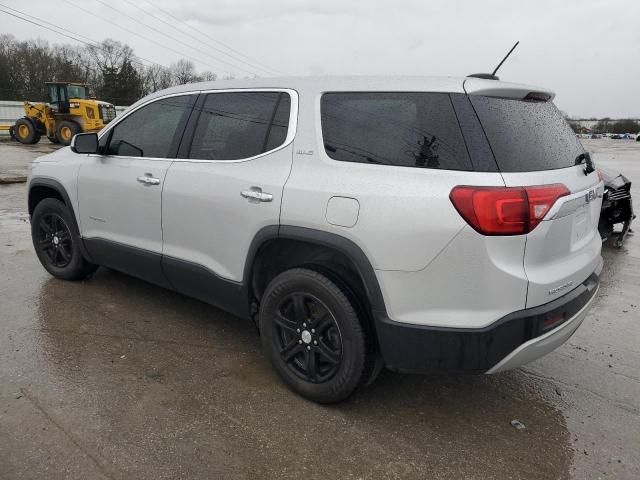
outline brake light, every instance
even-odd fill
[[[483,235],[521,235],[531,232],[542,220],[557,200],[570,193],[566,186],[559,184],[518,187],[491,187],[457,186],[453,188],[450,194],[450,199],[457,211],[470,226]]]
[[[600,182],[604,181],[604,176],[603,172],[599,169],[597,169],[596,172],[597,172],[597,176],[599,181]]]

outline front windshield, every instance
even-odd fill
[[[86,99],[87,97],[86,87],[82,86],[74,85],[69,85],[68,84],[67,89],[68,98],[82,99]]]

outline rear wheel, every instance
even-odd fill
[[[323,275],[308,269],[292,269],[277,276],[269,285],[263,297],[260,312],[260,328],[263,346],[269,356],[274,367],[286,384],[302,396],[319,403],[331,403],[341,401],[350,395],[363,383],[367,356],[365,332],[354,307],[345,294],[336,284]]]
[[[13,131],[16,139],[21,143],[26,144],[35,144],[40,140],[40,136],[35,127],[33,123],[29,120],[25,118],[21,118],[16,121]]]
[[[33,213],[31,221],[32,241],[38,257],[42,265],[51,275],[64,280],[80,280],[85,278],[96,270],[97,266],[86,261],[82,254],[80,247],[80,238],[75,227],[75,221],[71,212],[61,201],[51,198],[47,198],[38,203]]]
[[[56,126],[56,137],[59,143],[66,146],[70,144],[72,139],[74,135],[81,132],[81,127],[76,123],[72,121],[65,120],[59,122]]]

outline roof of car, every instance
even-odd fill
[[[458,93],[464,93],[517,98],[522,98],[528,93],[533,91],[545,93],[553,97],[553,92],[541,88],[495,80],[465,77],[448,76],[308,76],[306,77],[266,77],[243,79],[221,80],[184,84],[155,92],[137,102],[136,105],[161,96],[182,93],[216,90],[264,88],[285,88],[303,92],[354,91],[366,92],[371,91],[412,91]]]

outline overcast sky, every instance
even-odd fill
[[[19,2],[0,0],[2,4],[59,25],[95,40],[110,37],[130,45],[138,56],[166,65],[182,57],[193,57],[198,70],[212,70],[221,75],[230,71],[241,77],[248,74],[240,68],[266,76],[263,72],[236,59],[253,62],[215,43],[215,39],[261,63],[291,75],[359,74],[454,75],[491,71],[516,40],[522,42],[498,74],[502,79],[544,86],[557,92],[556,104],[572,116],[640,117],[640,0],[535,0],[465,0],[350,1],[346,0],[179,0],[68,0],[102,17],[102,21],[62,0]],[[0,13],[0,33],[10,33],[19,39],[40,38],[59,43],[73,43],[69,39]],[[136,8],[134,4],[171,24],[174,28]],[[241,68],[232,67],[217,60],[221,58]],[[204,32],[210,39],[191,29],[187,25]],[[164,10],[177,18],[168,16],[153,5]],[[175,37],[170,40],[162,32]],[[213,47],[231,55],[223,55]],[[120,30],[116,24],[130,31]]]

